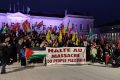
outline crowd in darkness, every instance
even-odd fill
[[[118,43],[110,42],[105,41],[104,39],[100,37],[101,38],[96,39],[91,41],[88,37],[82,36],[78,36],[77,32],[74,37],[74,40],[72,34],[69,35],[69,37],[68,37],[68,33],[61,33],[62,35],[61,41],[59,38],[60,34],[59,32],[52,31],[50,34],[49,39],[50,40],[46,39],[47,33],[42,32],[42,31],[38,33],[38,32],[34,30],[30,32],[24,32],[21,30],[17,31],[19,32],[14,32],[13,30],[9,30],[9,29],[4,33],[0,32],[0,61],[3,67],[1,73],[4,73],[5,71],[5,66],[14,62],[17,62],[20,57],[21,62],[21,66],[25,66],[26,64],[26,60],[24,56],[24,53],[21,52],[25,50],[25,48],[36,48],[40,50],[45,50],[47,46],[48,47],[86,47],[86,55],[87,61],[91,61],[93,62],[97,61],[101,63],[104,62],[107,63],[108,61],[106,62],[106,55],[110,55],[109,56],[116,52],[117,53],[119,53]]]

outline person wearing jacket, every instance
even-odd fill
[[[6,66],[10,60],[10,55],[7,50],[8,50],[9,43],[8,43],[10,39],[9,37],[6,37],[4,41],[1,43],[0,42],[1,45],[0,46],[2,50],[1,53],[2,53],[1,60],[1,68],[2,66],[1,70],[1,74],[7,73],[6,72]]]

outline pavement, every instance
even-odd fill
[[[32,64],[25,67],[21,67],[19,63],[14,63],[13,65],[7,66],[7,73],[5,74],[0,74],[0,80],[120,80],[120,68],[112,68],[111,65],[105,66],[104,64],[94,63],[96,64],[86,65],[53,65],[45,66],[42,64]]]

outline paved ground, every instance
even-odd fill
[[[103,65],[98,64],[90,65],[55,65],[44,67],[46,66],[42,66],[42,64],[32,65],[34,64],[27,66],[29,67],[23,68],[21,68],[19,64],[18,66],[18,63],[15,64],[7,67],[7,74],[6,74],[1,75],[0,73],[0,80],[120,80],[120,68],[116,68],[106,67]]]

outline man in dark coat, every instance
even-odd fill
[[[6,66],[10,59],[10,55],[7,51],[8,49],[8,45],[9,37],[6,37],[3,43],[2,42],[0,46],[2,50],[1,51],[2,55],[1,60],[1,66],[2,66],[1,70],[1,74],[7,73],[6,72]]]

